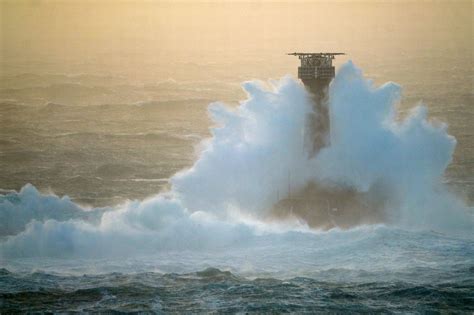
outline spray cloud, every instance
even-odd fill
[[[289,229],[308,232],[304,223],[282,228],[264,221],[270,210],[288,191],[288,183],[295,192],[304,191],[308,185],[316,185],[324,197],[337,198],[340,191],[362,194],[364,202],[382,198],[383,202],[376,202],[388,224],[446,230],[472,229],[472,217],[468,208],[453,196],[442,183],[444,171],[449,163],[455,146],[455,139],[446,133],[446,125],[429,122],[426,117],[426,108],[419,106],[406,118],[400,122],[396,120],[396,104],[400,97],[400,87],[392,83],[377,87],[363,77],[361,71],[349,62],[342,67],[330,87],[331,143],[311,159],[305,151],[304,138],[305,120],[312,110],[311,98],[302,85],[288,77],[266,84],[259,82],[247,82],[242,85],[249,97],[234,110],[217,103],[210,105],[209,112],[216,125],[212,130],[212,138],[207,141],[197,161],[190,169],[184,170],[171,178],[172,190],[140,202],[135,201],[104,212],[96,223],[76,217],[38,216],[22,210],[47,201],[47,209],[60,208],[64,204],[77,210],[70,201],[51,196],[46,199],[31,186],[25,188],[28,192],[27,200],[21,193],[1,196],[0,206],[1,216],[21,216],[28,213],[28,217],[16,221],[30,221],[23,231],[9,237],[0,244],[0,255],[5,256],[41,256],[72,255],[87,256],[157,251],[173,249],[197,249],[250,244],[263,235],[287,233]],[[350,203],[343,211],[351,211]],[[317,212],[322,205],[314,205]]]

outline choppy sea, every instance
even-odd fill
[[[474,232],[455,235],[382,226],[363,226],[354,230],[344,231],[339,230],[257,235],[251,239],[238,239],[229,245],[198,250],[150,251],[148,247],[138,254],[132,248],[130,254],[93,257],[73,253],[82,244],[68,241],[78,236],[59,229],[36,242],[38,252],[57,236],[65,242],[55,246],[68,248],[67,256],[45,254],[31,257],[19,247],[14,249],[15,255],[0,256],[0,313],[54,312],[255,313],[445,313],[472,314],[474,310]],[[141,200],[169,188],[168,177],[193,164],[200,141],[209,136],[206,108],[211,101],[222,100],[234,105],[244,97],[237,79],[187,82],[171,79],[146,85],[128,81],[121,77],[77,74],[50,74],[44,72],[6,75],[1,78],[0,99],[0,240],[3,244],[11,236],[21,233],[32,217],[41,222],[51,218],[64,223],[78,218],[97,225],[101,214],[129,199]],[[448,69],[432,70],[431,81],[422,81],[415,77],[405,77],[409,93],[400,106],[402,117],[421,97],[430,109],[430,116],[449,123],[448,132],[456,137],[458,144],[444,181],[469,205],[474,199],[474,164],[472,92],[468,82],[472,75],[469,68],[456,63],[456,55],[439,52],[432,56]],[[63,213],[33,212],[23,218],[11,216],[11,205],[18,201],[17,192],[28,182],[46,194],[52,191],[58,196],[69,195],[73,203],[91,211],[80,213],[68,203]],[[371,73],[392,76],[402,63],[395,59],[392,65],[381,64]],[[446,80],[445,70],[458,73],[462,80]],[[201,65],[197,71],[204,74],[208,69]]]
[[[201,251],[173,251],[116,259],[111,257],[99,259],[75,258],[19,258],[1,262],[4,267],[0,271],[0,309],[1,313],[22,312],[144,312],[167,313],[362,313],[449,313],[468,314],[474,312],[474,242],[471,237],[449,237],[440,233],[407,231],[380,226],[348,231],[334,231],[313,235],[295,233],[291,236],[262,236],[254,243]]]

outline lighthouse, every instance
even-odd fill
[[[330,129],[329,116],[329,112],[327,103],[328,97],[327,93],[329,85],[335,74],[335,68],[332,63],[336,55],[344,55],[344,53],[299,53],[295,52],[287,55],[298,56],[301,63],[298,69],[298,78],[301,79],[306,88],[312,95],[314,103],[314,113],[308,118],[306,132],[306,141],[310,155],[314,155],[323,147],[329,145],[329,135]]]

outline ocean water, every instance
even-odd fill
[[[0,67],[0,313],[36,312],[267,313],[470,313],[474,312],[474,126],[472,50],[472,2],[450,4],[383,4],[372,6],[360,4],[283,4],[173,5],[121,5],[113,9],[122,22],[115,28],[106,5],[98,5],[88,21],[78,20],[73,29],[84,36],[77,41],[63,35],[56,24],[65,24],[88,5],[44,4],[19,8],[4,6],[7,25],[17,26],[17,36],[6,36]],[[330,150],[310,161],[301,145],[303,121],[310,107],[303,88],[294,78],[298,61],[284,53],[317,49],[347,52],[335,61],[339,73],[332,88],[333,125],[336,134]],[[335,190],[350,188],[360,193],[375,194],[385,221],[340,228],[336,209],[333,214],[326,206],[334,228],[322,230],[310,227],[289,208],[286,219],[273,217],[266,208],[291,190],[303,188],[310,181]],[[37,36],[45,26],[52,36]],[[309,38],[306,29],[322,30]]]
[[[371,227],[348,232],[334,231],[319,235],[294,234],[291,241],[283,237],[272,239],[263,237],[256,243],[197,252],[189,251],[178,251],[126,258],[119,261],[111,258],[93,259],[76,258],[72,260],[63,258],[21,259],[6,264],[0,273],[2,312],[19,311],[51,311],[55,312],[74,311],[108,311],[131,312],[139,311],[163,313],[287,313],[341,312],[372,313],[409,313],[444,312],[471,313],[474,307],[474,271],[473,267],[474,243],[471,239],[454,238],[434,232],[411,232],[383,227]]]
[[[233,124],[229,124],[229,131],[213,135],[214,150],[201,150],[192,147],[209,132],[187,117],[204,115],[203,99],[125,105],[101,105],[89,106],[48,104],[34,106],[11,104],[2,107],[4,111],[16,112],[15,121],[33,122],[6,137],[4,155],[23,153],[5,164],[44,170],[36,175],[40,182],[49,180],[72,192],[70,198],[38,190],[31,184],[16,192],[5,190],[0,198],[1,236],[0,311],[5,312],[110,312],[196,313],[323,313],[329,312],[382,313],[470,312],[474,311],[474,241],[472,231],[472,210],[462,200],[461,193],[450,195],[459,179],[447,180],[443,177],[436,197],[428,188],[425,170],[412,170],[410,162],[402,163],[401,173],[407,168],[426,185],[412,194],[405,192],[397,202],[409,205],[408,220],[383,224],[355,226],[349,229],[312,230],[301,221],[268,222],[242,213],[222,218],[210,216],[216,210],[191,212],[196,185],[186,186],[186,177],[193,173],[203,177],[205,190],[198,190],[199,202],[217,203],[224,213],[230,210],[220,203],[228,192],[217,187],[209,195],[206,181],[220,183],[229,179],[253,182],[258,172],[251,171],[248,178],[232,174],[240,169],[213,162],[211,172],[202,166],[212,152],[237,155],[232,149]],[[253,119],[266,126],[257,144],[268,138],[270,148],[275,144],[291,150],[299,133],[291,134],[291,127],[305,117],[304,88],[292,79],[284,79],[277,91],[269,99],[253,96],[243,106]],[[452,142],[443,129],[433,129],[421,118],[423,129],[418,146],[425,147],[428,154],[421,162],[431,166],[427,174],[436,173],[439,164],[429,149],[434,141],[437,155],[450,150]],[[347,83],[366,102],[379,93],[393,94],[393,85],[363,94],[364,88],[353,82],[358,69],[348,63],[334,85],[335,93]],[[271,100],[287,99],[291,101],[273,110],[296,112],[293,119],[274,125],[258,115],[259,103],[270,101],[266,106],[274,108]],[[146,189],[155,189],[155,197],[124,203],[125,196],[146,196]],[[283,128],[292,136],[275,142],[274,132]],[[182,172],[168,180],[173,174],[196,160],[191,173]],[[386,173],[387,180],[394,181],[391,193],[396,195],[398,178]],[[259,196],[272,195],[273,187],[264,184]],[[251,167],[253,153],[238,157]],[[363,123],[370,126],[370,104]],[[412,204],[420,195],[427,206]],[[246,86],[255,96],[265,91]],[[244,198],[249,195],[245,190],[232,192]],[[376,97],[375,106],[383,106],[383,98]],[[376,136],[380,131],[375,127],[367,131]],[[31,142],[17,141],[19,133]],[[389,211],[403,214],[403,206]],[[171,192],[181,186],[177,198]],[[397,152],[393,152],[383,164],[388,163]],[[413,139],[410,127],[407,132],[407,139]],[[407,149],[394,142],[398,151]],[[268,116],[281,122],[276,113]],[[374,164],[362,161],[362,168]],[[269,150],[273,157],[281,153]]]
[[[461,283],[446,282],[437,284],[416,284],[405,282],[372,282],[368,283],[346,282],[342,283],[321,281],[311,278],[300,277],[283,280],[272,278],[259,278],[251,280],[212,267],[198,272],[185,274],[170,274],[148,273],[126,274],[113,273],[97,276],[64,277],[38,272],[26,275],[12,274],[2,269],[2,285],[11,289],[8,293],[2,293],[2,311],[7,313],[14,311],[42,312],[46,311],[61,312],[111,312],[204,313],[318,313],[328,312],[376,313],[405,313],[450,312],[468,313],[472,311],[472,275],[470,283],[465,280]],[[458,273],[473,272],[461,269]],[[451,277],[455,272],[442,276]],[[15,291],[21,286],[21,292]]]

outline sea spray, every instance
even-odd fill
[[[235,109],[230,109],[221,104],[211,104],[209,112],[216,125],[195,164],[172,177],[172,191],[140,201],[132,201],[107,211],[96,221],[71,216],[58,218],[52,215],[18,210],[23,207],[33,207],[47,201],[47,209],[57,209],[65,204],[79,211],[84,211],[67,200],[52,196],[46,198],[30,187],[27,202],[21,192],[1,196],[1,215],[11,221],[10,216],[22,216],[28,212],[28,224],[0,243],[1,257],[28,256],[67,256],[90,257],[109,255],[147,254],[177,250],[193,250],[252,247],[264,240],[265,248],[277,241],[291,248],[297,245],[302,250],[321,235],[308,230],[303,216],[289,225],[265,222],[269,209],[291,191],[299,191],[312,184],[322,187],[326,194],[338,195],[338,191],[367,194],[370,201],[374,193],[382,201],[378,210],[387,213],[385,224],[448,231],[469,231],[472,227],[472,215],[469,208],[451,194],[442,183],[443,174],[450,161],[456,141],[446,133],[445,125],[436,125],[426,120],[426,109],[419,107],[403,121],[396,122],[396,106],[401,88],[391,83],[376,88],[351,62],[342,67],[330,87],[331,144],[309,159],[304,144],[304,129],[306,116],[311,112],[311,99],[302,85],[288,76],[267,86],[260,82],[246,82],[243,86],[249,97]]]
[[[445,170],[451,161],[456,142],[446,131],[448,125],[427,120],[427,108],[421,105],[415,107],[405,119],[397,121],[397,106],[401,93],[400,87],[393,83],[388,83],[376,88],[371,81],[364,78],[361,71],[350,62],[342,66],[331,86],[330,93],[331,128],[331,145],[318,153],[315,171],[316,181],[338,186],[348,186],[359,192],[377,191],[379,195],[383,195],[385,205],[383,211],[387,215],[388,223],[416,227],[422,226],[445,230],[450,229],[467,228],[472,225],[472,215],[468,214],[469,209],[453,196],[443,183]]]
[[[234,110],[218,103],[210,105],[210,116],[217,125],[212,130],[213,138],[207,144],[193,167],[177,174],[171,180],[174,191],[190,211],[201,210],[214,213],[220,216],[225,216],[227,212],[236,210],[258,215],[278,200],[278,196],[284,196],[288,189],[288,177],[291,173],[291,185],[296,189],[305,185],[311,177],[312,163],[305,151],[304,134],[306,117],[312,110],[311,98],[300,84],[288,76],[277,82],[271,81],[269,87],[260,82],[247,82],[242,85],[249,97]]]

